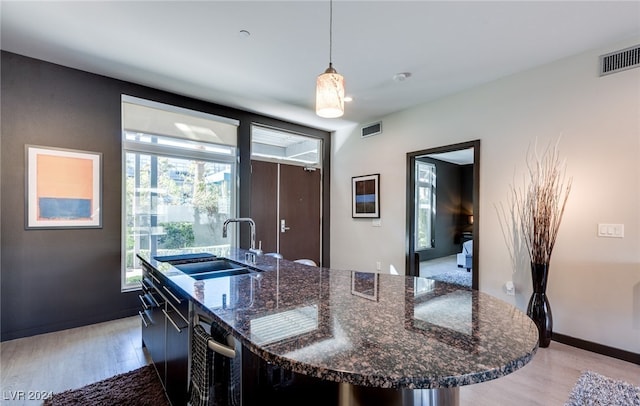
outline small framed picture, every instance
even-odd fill
[[[102,228],[101,203],[101,153],[29,145],[25,146],[26,163],[26,207],[25,229],[86,228]]]
[[[379,275],[378,273],[362,272],[352,271],[351,276],[351,294],[363,298],[374,301],[378,301],[378,287]]]
[[[380,218],[380,174],[374,174],[372,175],[360,176],[352,178],[352,218]]]

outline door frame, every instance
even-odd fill
[[[479,247],[479,228],[480,220],[479,201],[480,167],[480,140],[475,140],[460,143],[410,152],[407,153],[406,168],[406,216],[405,239],[406,243],[405,258],[405,264],[406,274],[412,276],[419,276],[419,259],[416,258],[415,248],[415,224],[414,220],[415,206],[414,192],[415,190],[415,170],[416,158],[426,155],[455,151],[464,149],[473,148],[474,163],[473,164],[473,189],[472,187],[473,223],[472,227],[473,237],[472,276],[472,289],[478,289],[478,279],[479,271],[478,267]]]
[[[331,189],[330,185],[331,173],[332,132],[308,127],[288,122],[283,122],[277,119],[263,118],[258,121],[242,122],[238,128],[239,172],[239,217],[249,217],[251,212],[251,139],[251,133],[253,126],[267,127],[307,137],[321,140],[321,203],[321,255],[323,267],[330,267],[330,225]],[[241,243],[248,246],[249,234],[241,232]]]

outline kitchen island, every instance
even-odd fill
[[[524,313],[507,303],[484,293],[459,286],[423,278],[312,267],[267,256],[249,258],[246,251],[231,249],[224,257],[251,271],[230,276],[200,279],[186,274],[167,262],[160,262],[139,253],[143,261],[191,300],[195,311],[205,315],[252,353],[268,364],[320,382],[335,383],[338,389],[335,404],[347,405],[366,404],[458,404],[458,386],[478,383],[502,377],[522,367],[531,360],[538,347],[538,333],[535,325]]]

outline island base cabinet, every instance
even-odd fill
[[[165,375],[165,342],[164,337],[165,327],[164,316],[159,308],[152,311],[146,311],[144,314],[145,319],[142,326],[142,343],[146,350],[149,356],[153,361],[158,375],[162,380]]]
[[[246,348],[242,346],[242,400],[240,404],[232,400],[223,404],[250,406],[270,404],[285,406],[290,405],[321,406],[331,405],[346,406],[369,406],[373,405],[396,406],[459,406],[459,388],[419,389],[415,390],[407,389],[395,389],[368,387],[332,382],[292,372],[268,363],[252,353]]]
[[[142,309],[140,313],[142,320],[142,343],[153,362],[159,377],[160,377],[164,384],[165,370],[165,320],[163,312],[164,304],[162,297],[158,292],[149,271],[145,269],[143,273],[141,303],[142,301]]]
[[[188,301],[185,301],[175,307],[171,305],[167,304],[166,323],[166,364],[165,388],[167,395],[173,406],[186,405],[188,400],[188,376],[189,372],[188,368],[189,346],[189,328],[188,323],[184,321],[183,317],[188,319]]]
[[[270,404],[277,405],[293,405],[318,406],[335,405],[338,398],[338,383],[326,381],[320,379],[299,374],[286,370],[266,362],[243,347],[242,352],[242,406],[253,406]]]
[[[173,406],[185,406],[188,400],[189,326],[189,301],[179,295],[164,284],[154,275],[152,270],[144,266],[141,299],[143,308],[140,313],[142,320],[142,342],[155,367],[169,400]]]
[[[357,406],[374,405],[397,406],[459,406],[459,388],[455,387],[451,388],[423,389],[393,389],[359,386],[343,383],[339,383],[339,389],[338,406]]]

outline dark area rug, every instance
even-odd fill
[[[591,371],[586,371],[581,375],[573,389],[565,406],[584,406],[588,405],[595,406],[640,406],[640,388],[623,381],[612,379]]]
[[[75,390],[70,390],[56,394],[44,402],[45,406],[87,405],[98,406],[112,406],[116,405],[129,406],[169,406],[164,390],[155,370],[151,364],[147,366],[100,381]]]
[[[455,284],[468,287],[471,287],[472,281],[472,273],[466,271],[466,269],[461,270],[455,270],[447,272],[432,276],[428,276],[428,278],[443,282]]]

